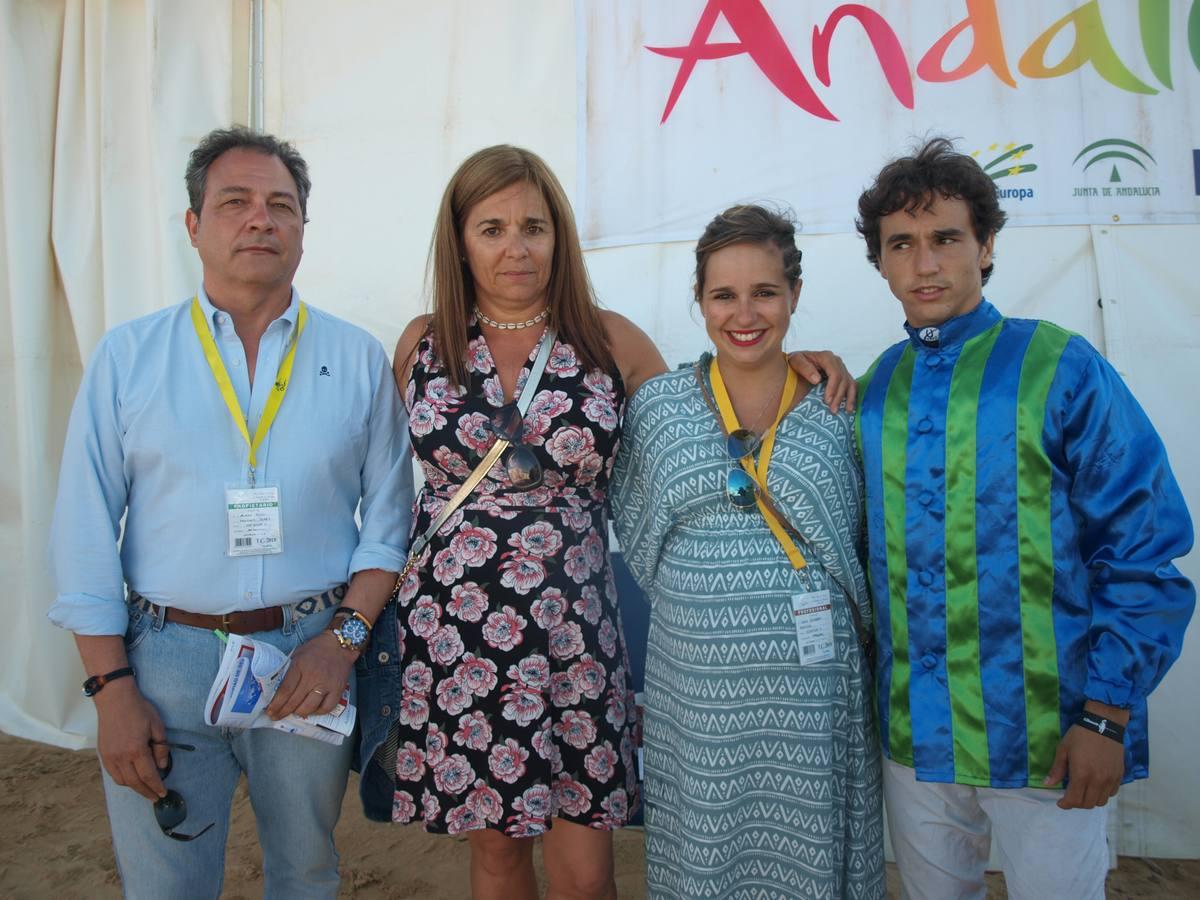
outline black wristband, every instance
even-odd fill
[[[124,667],[102,675],[89,677],[82,685],[83,694],[88,697],[94,697],[109,682],[128,676],[135,676],[135,670],[131,667]]]
[[[1114,741],[1123,745],[1125,732],[1125,727],[1111,720],[1095,714],[1084,712],[1076,719],[1076,724],[1086,729],[1109,738]]]

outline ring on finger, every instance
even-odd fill
[[[321,696],[324,696],[326,692],[322,690],[318,689],[312,689],[311,693],[313,693],[317,694]]]

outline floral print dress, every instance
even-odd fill
[[[536,453],[545,473],[542,486],[524,492],[514,489],[498,463],[433,539],[399,591],[399,635],[404,661],[393,821],[423,820],[426,830],[455,834],[487,827],[520,837],[544,833],[555,816],[598,829],[622,827],[635,803],[636,782],[632,759],[633,700],[608,551],[607,488],[619,442],[625,392],[619,378],[597,370],[584,372],[571,345],[557,340],[525,418],[524,442]],[[421,535],[492,445],[489,415],[506,402],[485,337],[472,319],[468,353],[469,385],[453,385],[439,361],[431,334],[421,341],[406,392],[412,443],[427,482],[416,502],[413,535]],[[517,378],[520,392],[529,374],[530,361]]]

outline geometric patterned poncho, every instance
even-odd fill
[[[725,441],[688,368],[653,379],[640,388],[628,409],[613,483],[612,508],[624,557],[652,606],[646,666],[644,740],[647,882],[651,897],[727,897],[882,898],[884,894],[879,746],[870,708],[870,687],[845,596],[830,573],[858,594],[868,626],[864,576],[855,550],[862,530],[861,484],[854,456],[852,418],[829,411],[816,387],[781,422],[768,473],[768,487],[776,504],[811,542],[806,567],[795,571],[757,510],[740,511],[727,500]],[[836,658],[801,667],[791,595],[824,589],[831,591]]]

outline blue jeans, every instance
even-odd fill
[[[221,892],[232,796],[241,774],[245,772],[264,857],[265,898],[335,898],[338,890],[338,857],[332,839],[346,785],[353,741],[336,746],[270,729],[233,730],[206,725],[203,707],[225,647],[213,632],[162,621],[161,617],[130,607],[130,625],[126,637],[127,651],[142,694],[158,709],[170,741],[195,745],[195,751],[172,750],[173,769],[164,783],[184,796],[188,818],[176,830],[194,835],[212,821],[216,826],[193,842],[178,842],[164,835],[156,823],[151,802],[127,788],[116,785],[104,771],[104,785],[118,868],[126,897],[135,900],[217,898]],[[293,622],[287,609],[282,628],[252,636],[290,652],[326,627],[335,611],[333,607]]]

